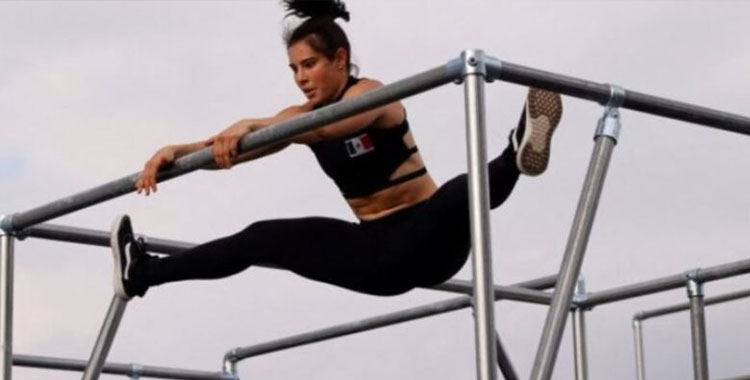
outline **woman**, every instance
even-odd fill
[[[189,279],[216,279],[238,273],[256,263],[274,264],[311,279],[374,295],[397,295],[419,286],[432,286],[448,280],[465,264],[470,247],[467,175],[459,175],[438,188],[426,170],[409,129],[405,109],[398,101],[295,137],[283,143],[238,154],[238,142],[242,136],[338,101],[353,98],[383,86],[378,81],[351,77],[350,48],[346,35],[334,20],[340,17],[348,22],[349,14],[340,0],[308,1],[284,0],[288,13],[307,19],[285,37],[289,62],[296,83],[307,99],[305,104],[290,106],[271,118],[241,120],[205,142],[163,147],[148,161],[136,184],[138,193],[156,191],[156,174],[159,169],[180,157],[210,146],[218,168],[229,169],[235,164],[259,158],[280,151],[292,143],[305,144],[311,148],[323,170],[335,181],[360,223],[355,223],[323,217],[260,221],[233,235],[203,244],[177,255],[161,258],[146,254],[141,244],[134,240],[129,218],[123,215],[114,222],[112,243],[115,265],[115,293],[125,299],[144,295],[149,286]],[[490,203],[494,209],[507,199],[521,172],[535,176],[544,171],[548,161],[551,136],[562,114],[561,98],[556,94],[531,88],[518,126],[510,135],[511,142],[504,152],[489,163]]]

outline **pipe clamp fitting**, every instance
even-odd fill
[[[468,75],[480,75],[486,77],[486,73],[485,55],[483,50],[477,49],[470,49],[464,50],[461,54],[461,58],[463,62],[462,77],[466,77]]]
[[[14,230],[12,224],[12,216],[10,215],[0,215],[0,236],[5,235],[14,235]]]
[[[692,298],[697,297],[704,297],[703,283],[699,279],[699,275],[700,269],[695,269],[685,273],[688,297]]]

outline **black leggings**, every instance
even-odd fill
[[[304,277],[372,295],[397,295],[418,287],[435,285],[450,279],[464,264],[470,251],[470,234],[467,177],[465,173],[452,179],[439,188],[428,200],[374,221],[356,223],[321,217],[257,221],[238,233],[197,246],[182,253],[163,258],[148,260],[143,267],[142,275],[149,286],[182,280],[223,278],[240,272],[257,263],[273,264],[290,270]],[[493,209],[503,203],[511,192],[519,176],[515,163],[515,154],[509,146],[503,153],[489,163],[490,202]]]

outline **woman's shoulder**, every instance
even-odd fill
[[[344,99],[352,97],[358,96],[366,92],[371,91],[378,88],[383,87],[383,83],[375,79],[367,78],[358,78],[356,83],[349,88],[345,93],[343,97]]]

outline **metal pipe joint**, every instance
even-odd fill
[[[685,273],[688,297],[692,298],[697,297],[704,297],[703,282],[699,280],[700,276],[699,275],[700,269],[695,269]]]
[[[643,311],[639,311],[633,315],[633,327],[635,328],[641,325],[643,319],[644,313]]]
[[[595,138],[602,136],[607,136],[613,139],[616,144],[618,140],[621,128],[619,107],[621,107],[624,102],[626,95],[624,88],[616,85],[609,84],[610,90],[610,96],[605,106],[604,114],[600,119],[597,125],[597,129],[595,134]]]
[[[237,363],[240,359],[237,352],[239,349],[235,348],[226,353],[223,359],[222,367],[223,369],[223,375],[231,376],[232,379],[239,379],[237,369]]]
[[[9,235],[14,235],[14,229],[12,225],[12,215],[0,215],[0,236]]]
[[[487,78],[486,57],[483,50],[479,49],[466,49],[461,54],[462,69],[461,76],[456,80],[457,84],[463,83],[463,78],[469,75],[478,75]]]
[[[579,304],[582,304],[586,302],[588,298],[588,294],[586,291],[585,279],[583,275],[580,275],[575,285],[574,292],[572,300],[572,308],[580,308]],[[590,310],[590,308],[586,308],[582,310]]]

